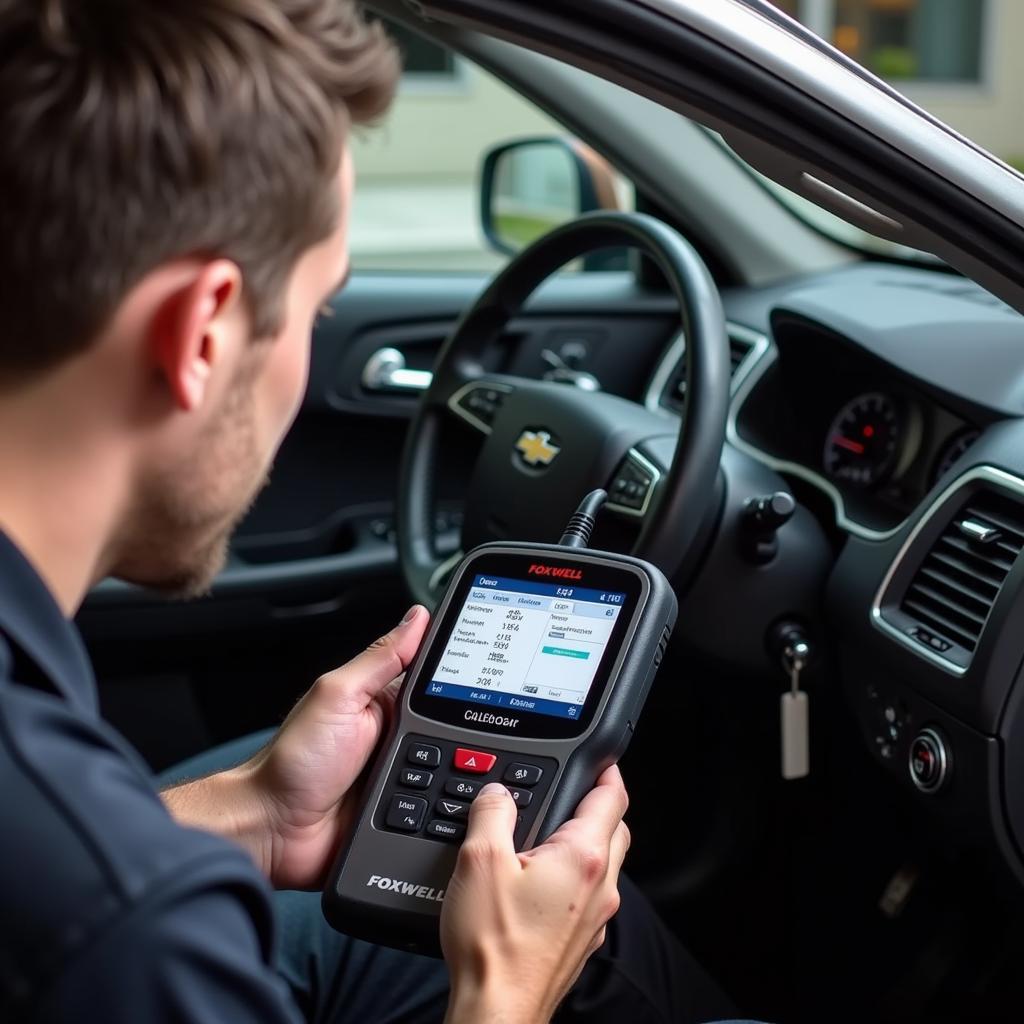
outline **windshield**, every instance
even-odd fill
[[[743,0],[761,10],[773,8],[786,15],[906,96],[909,100],[1017,170],[1024,170],[1024,149],[1017,98],[1024,87],[1024,67],[1015,41],[1024,37],[1024,4],[1017,0]],[[806,222],[838,241],[876,255],[936,262],[937,257],[870,235],[751,169],[752,175]]]

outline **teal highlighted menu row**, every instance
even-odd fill
[[[542,653],[579,659],[584,660],[589,658],[591,652],[552,646],[543,646]]]

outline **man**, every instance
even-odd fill
[[[318,680],[267,745],[235,766],[158,793],[144,765],[97,713],[95,687],[80,640],[68,621],[93,583],[110,574],[181,596],[202,592],[222,565],[230,532],[259,489],[305,388],[311,328],[318,309],[348,275],[346,226],[354,173],[344,139],[351,124],[371,122],[388,107],[399,70],[392,44],[342,0],[0,0],[0,601],[0,784],[3,933],[0,937],[0,1020],[270,1023],[297,1019],[296,998],[312,1018],[532,1022],[550,1018],[596,949],[605,947],[566,1005],[610,1019],[628,1003],[637,1018],[679,1019],[713,988],[679,990],[683,957],[632,894],[606,943],[606,925],[619,908],[618,875],[627,848],[626,793],[616,768],[606,771],[570,821],[539,849],[519,857],[511,846],[516,807],[501,786],[486,787],[475,803],[441,921],[447,967],[328,934],[315,906],[316,891],[353,816],[355,784],[382,733],[400,675],[417,650],[429,617],[419,606],[357,659]],[[276,961],[269,881],[280,890],[311,890],[311,898],[282,898],[286,948]],[[611,941],[629,919],[636,941]]]

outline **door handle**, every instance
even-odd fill
[[[364,389],[374,392],[394,392],[417,393],[426,390],[431,383],[433,374],[428,370],[407,369],[405,357],[401,351],[392,347],[384,347],[371,354],[364,367],[361,376],[361,382]]]

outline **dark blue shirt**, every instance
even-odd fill
[[[123,738],[99,717],[95,682],[82,641],[32,567],[9,540],[0,533],[0,956],[0,1021],[100,1022],[230,1024],[293,1022],[299,1017],[286,985],[272,969],[273,930],[269,887],[247,855],[227,841],[177,825],[163,805],[150,772]]]

